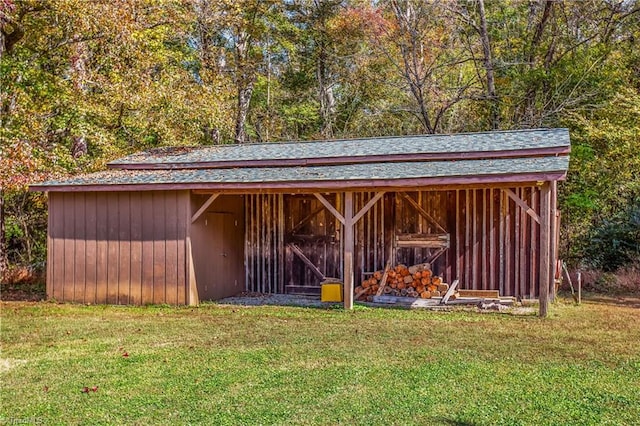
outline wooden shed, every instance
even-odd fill
[[[192,147],[160,148],[112,161],[106,171],[32,185],[31,190],[48,191],[49,204],[47,296],[59,301],[119,304],[195,304],[236,294],[243,291],[269,293],[314,293],[328,276],[344,281],[344,308],[352,308],[354,283],[383,268],[391,255],[393,263],[431,262],[434,272],[448,282],[459,279],[461,289],[497,289],[503,295],[547,300],[557,256],[558,214],[556,208],[557,181],[565,180],[571,147],[567,129],[538,129],[532,130],[321,141]]]

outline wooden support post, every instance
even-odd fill
[[[540,253],[539,288],[539,317],[546,317],[548,312],[550,279],[550,260],[551,231],[550,204],[551,192],[549,182],[544,182],[540,189],[540,215],[541,220],[540,229]]]
[[[578,272],[577,275],[578,294],[577,298],[578,296],[577,302],[579,306],[581,303],[581,289],[582,285],[581,272]]]
[[[552,181],[550,184],[550,262],[551,278],[550,276],[551,290],[550,297],[551,301],[555,301],[556,294],[555,273],[557,266],[557,217],[556,213],[557,209],[557,181]]]
[[[354,276],[353,266],[354,258],[354,229],[353,198],[353,192],[345,192],[344,197],[344,250],[343,254],[344,262],[343,276],[344,308],[349,310],[353,308]]]

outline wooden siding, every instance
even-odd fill
[[[247,291],[267,293],[284,293],[284,275],[285,265],[289,266],[290,253],[285,251],[284,224],[284,194],[252,194],[245,197],[245,284]]]
[[[186,265],[185,244],[188,222],[188,191],[150,191],[146,192],[115,192],[49,193],[49,228],[47,277],[47,295],[59,301],[84,303],[135,304],[160,303],[186,304]]]
[[[390,254],[393,239],[396,234],[438,234],[440,226],[449,233],[450,247],[433,262],[432,268],[448,282],[459,279],[461,289],[499,290],[502,295],[529,298],[538,297],[540,234],[540,225],[501,188],[483,188],[440,191],[415,191],[406,193],[432,218],[428,220],[398,193],[388,193],[371,208],[355,226],[355,285],[375,271],[383,269]],[[255,292],[282,293],[295,286],[317,287],[320,283],[319,275],[288,246],[292,241],[323,276],[342,278],[342,227],[336,218],[312,195],[288,195],[266,194],[248,196],[245,208],[246,221],[246,243],[245,260],[247,267],[246,290]],[[408,247],[395,249],[395,263],[410,265],[426,261],[434,253],[434,249]],[[539,187],[512,187],[510,190],[533,210],[540,214]],[[358,211],[374,196],[374,192],[354,193],[354,211]],[[341,212],[343,203],[341,194],[324,194],[328,201]]]

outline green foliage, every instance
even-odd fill
[[[568,183],[561,186],[560,204],[563,211],[563,255],[576,263],[597,264],[636,256],[618,257],[617,242],[632,239],[628,218],[639,196],[640,72],[638,1],[610,2],[484,2],[495,83],[495,100],[488,95],[488,73],[480,30],[480,2],[405,2],[345,0],[316,1],[200,0],[175,1],[123,0],[117,3],[78,0],[30,1],[1,0],[0,5],[0,186],[19,195],[29,182],[103,169],[109,160],[143,149],[159,146],[228,143],[236,139],[240,109],[248,109],[244,127],[249,141],[265,141],[488,130],[497,119],[501,129],[564,125],[570,129],[573,145]],[[27,208],[15,209],[13,195],[8,195],[7,216],[12,254],[25,248],[20,238],[43,238],[41,227],[16,240],[18,224],[47,222],[30,217]],[[5,43],[18,27],[24,34],[12,45]],[[596,258],[603,250],[610,252],[606,260]],[[39,259],[39,255],[25,255],[14,259]],[[43,247],[42,239],[30,243],[32,247]],[[241,108],[240,93],[249,101]]]
[[[640,198],[630,209],[622,212],[610,219],[605,219],[591,230],[586,249],[586,257],[589,261],[589,266],[606,271],[615,271],[624,266],[640,260]]]
[[[565,211],[565,235],[570,244],[567,254],[586,265],[611,271],[623,265],[640,259],[638,225],[638,214],[640,195],[640,119],[640,94],[627,88],[612,96],[611,100],[598,111],[571,115],[566,122],[572,129],[573,150],[568,181],[560,201]]]
[[[46,248],[47,222],[46,215],[47,207],[45,194],[20,191],[4,191],[4,205],[6,218],[5,229],[6,255],[10,265],[29,265],[37,270],[42,271],[46,261]]]

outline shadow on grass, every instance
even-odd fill
[[[46,291],[44,282],[23,282],[21,283],[3,283],[0,287],[0,300],[5,301],[41,301],[46,299]]]
[[[636,308],[640,309],[640,296],[638,295],[621,296],[593,295],[589,295],[583,298],[583,302],[609,305]]]

